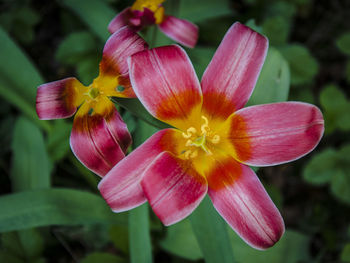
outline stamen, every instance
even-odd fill
[[[212,139],[211,140],[212,143],[215,144],[219,143],[220,141],[220,136],[218,135],[214,135]]]
[[[193,127],[191,127],[187,129],[187,133],[182,132],[184,133],[182,133],[183,137],[187,139],[191,137],[192,135],[197,133],[197,130]]]
[[[191,146],[193,144],[192,140],[187,140],[186,144],[184,145],[187,146]]]
[[[204,116],[202,114],[201,118],[203,119],[205,123],[201,126],[201,130],[202,134],[205,134],[203,135],[207,134],[208,130],[209,131],[208,119]]]
[[[192,151],[191,150],[187,150],[184,154],[185,159],[189,159],[191,154],[192,154]]]
[[[196,150],[190,154],[190,158],[194,158],[198,156],[198,151]]]

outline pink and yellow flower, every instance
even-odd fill
[[[199,83],[191,63],[186,53],[179,46],[166,46],[140,52],[129,58],[130,79],[136,94],[143,104],[153,116],[175,127],[159,131],[114,167],[100,182],[99,189],[113,211],[118,212],[130,209],[148,201],[155,213],[165,225],[171,225],[188,216],[208,193],[215,208],[232,228],[250,245],[258,249],[265,249],[276,243],[285,231],[283,219],[254,172],[249,166],[262,166],[275,165],[298,159],[315,148],[323,134],[324,124],[322,114],[318,108],[309,104],[297,102],[284,102],[254,106],[243,108],[252,93],[267,53],[268,43],[266,38],[240,23],[235,23],[228,31]]]
[[[127,25],[131,27],[135,30],[140,30],[146,26],[157,24],[162,32],[170,38],[185,46],[193,48],[196,44],[198,37],[198,27],[194,24],[186,20],[177,18],[169,15],[165,15],[164,7],[161,4],[166,0],[136,0],[132,6],[125,9],[114,18],[110,23],[107,29],[112,33],[113,33],[123,26]]]
[[[127,57],[137,52],[144,50],[147,46],[144,40],[131,30],[126,27],[116,32],[109,38],[104,47],[102,59],[100,63],[100,71],[99,75],[90,86],[85,86],[76,79],[72,77],[44,84],[38,87],[36,102],[36,108],[39,118],[45,120],[51,119],[68,118],[77,113],[74,118],[73,126],[70,139],[70,143],[72,150],[78,159],[88,168],[97,174],[103,176],[119,161],[124,158],[127,149],[131,143],[131,137],[126,126],[109,97],[136,97],[131,87],[128,72]]]

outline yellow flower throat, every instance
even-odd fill
[[[210,128],[209,125],[208,119],[204,116],[202,114],[201,118],[204,120],[204,124],[201,125],[200,130],[200,134],[195,127],[191,127],[187,129],[186,133],[184,132],[183,131],[182,136],[187,140],[185,144],[185,146],[189,148],[190,149],[183,151],[184,157],[186,159],[191,159],[197,157],[199,153],[198,150],[201,149],[208,155],[212,155],[212,153],[208,146],[208,144],[218,144],[220,141],[220,136],[216,134],[213,133]]]
[[[162,3],[166,0],[136,0],[132,6],[131,9],[132,10],[144,11],[144,8],[146,8],[152,11],[154,14],[155,23],[158,24],[162,23],[164,19],[164,8],[162,7]]]

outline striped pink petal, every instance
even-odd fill
[[[207,192],[207,183],[206,179],[195,171],[192,167],[190,161],[185,161],[176,157],[167,151],[158,156],[156,160],[147,168],[142,179],[141,184],[145,194],[154,212],[165,225],[171,225],[181,220],[190,214],[199,204]]]
[[[128,27],[123,27],[112,35],[110,37],[107,41],[104,47],[102,60],[100,64],[100,68],[101,74],[114,75],[112,76],[124,75],[128,73],[127,58],[133,54],[143,50],[147,49],[148,45],[138,34]]]
[[[254,106],[242,109],[235,113],[229,120],[231,129],[228,136],[236,152],[236,158],[240,161],[249,165],[256,166],[266,166],[279,164],[295,160],[303,156],[313,150],[319,142],[322,136],[324,129],[324,122],[322,114],[318,108],[310,104],[297,102],[283,102],[277,103]]]
[[[236,232],[241,238],[251,246],[257,249],[265,249],[274,245],[284,233],[284,225],[282,217],[270,198],[259,180],[253,171],[249,167],[235,161],[231,156],[223,160],[219,160],[216,166],[208,175],[208,193],[216,209],[225,220]]]
[[[40,119],[44,120],[66,118],[71,117],[76,112],[79,101],[78,97],[79,92],[77,91],[85,87],[75,78],[67,78],[65,79],[56,81],[40,85],[37,90],[36,103],[36,110],[38,115]]]
[[[194,24],[186,20],[177,18],[172,16],[166,16],[164,20],[159,26],[160,30],[166,35],[170,38],[183,45],[192,48],[196,45],[198,38],[198,27]]]
[[[201,82],[203,94],[203,106],[209,116],[213,115],[225,119],[233,112],[243,107],[248,100],[254,88],[267,53],[268,45],[268,39],[249,28],[237,22],[233,24],[226,34],[204,74]]]
[[[178,128],[183,128],[178,125],[188,126],[185,121],[198,106],[200,106],[202,98],[200,85],[191,63],[187,55],[183,49],[178,46],[165,46],[140,52],[134,55],[129,58],[130,77],[133,88],[136,94],[142,103],[153,116]]]
[[[114,33],[123,27],[129,24],[129,20],[133,15],[130,9],[130,7],[128,7],[115,16],[111,21],[108,26],[108,31],[112,34]]]
[[[103,197],[114,212],[120,212],[128,210],[140,205],[146,201],[146,199],[143,193],[140,183],[144,172],[156,157],[163,151],[172,149],[168,145],[173,141],[172,137],[175,132],[173,129],[166,129],[156,133],[140,146],[118,163],[101,181],[98,186],[99,189]]]
[[[88,168],[97,174],[102,177],[125,156],[125,151],[131,143],[131,137],[127,129],[126,125],[122,120],[115,107],[106,117],[98,114],[89,115],[89,114],[80,115],[79,113],[75,116],[70,139],[70,144],[73,152],[78,159]]]

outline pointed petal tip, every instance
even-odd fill
[[[113,18],[108,25],[108,31],[112,34],[119,30],[121,28],[128,25],[129,19],[130,19],[132,15],[130,11],[130,6],[122,11]]]

